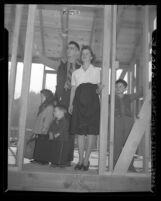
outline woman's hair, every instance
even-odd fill
[[[83,50],[87,49],[88,50],[90,51],[92,58],[91,63],[93,64],[95,60],[95,56],[90,46],[86,45],[83,45],[81,49],[80,55],[80,59],[82,63],[82,57],[81,59]]]
[[[49,105],[55,106],[54,105],[55,100],[57,103],[57,99],[56,98],[52,92],[53,91],[51,91],[47,89],[43,89],[39,92],[45,96],[45,100],[39,107],[39,109],[37,115],[38,115]]]
[[[115,83],[115,84],[122,83],[124,86],[126,88],[128,84],[127,83],[126,81],[122,79],[118,79]]]

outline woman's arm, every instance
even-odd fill
[[[71,114],[73,110],[73,102],[75,94],[76,88],[76,86],[72,86],[70,96],[70,100],[68,112]]]

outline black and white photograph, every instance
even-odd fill
[[[152,81],[156,67],[157,5],[142,5],[68,4],[6,4],[4,6],[4,24],[5,32],[8,43],[8,100],[7,177],[7,191],[58,192],[83,193],[152,192],[155,184],[155,177],[153,161],[153,134],[152,129],[153,113],[152,95]]]

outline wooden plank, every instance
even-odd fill
[[[43,18],[42,9],[39,9],[39,17],[40,29],[40,33],[42,45],[42,52],[44,56],[46,51],[45,50],[45,43],[44,36],[45,34],[44,29],[44,25]]]
[[[124,174],[126,173],[134,155],[139,144],[142,138],[147,126],[150,122],[151,110],[150,111],[151,99],[151,95],[150,90],[149,90],[147,95],[140,112],[139,115],[139,119],[136,119],[136,120],[128,137],[124,147],[121,153],[114,169],[114,174]]]
[[[61,36],[63,45],[62,48],[62,52],[61,57],[66,60],[67,58],[67,52],[68,36],[68,30],[69,14],[68,9],[65,10],[66,12],[66,14],[64,14],[64,9],[63,11],[62,9],[61,16]]]
[[[112,171],[113,169],[113,159],[114,141],[114,120],[115,102],[115,89],[116,71],[116,64],[115,66],[116,58],[116,18],[117,6],[112,6],[112,34],[111,32],[112,38],[112,59],[111,76],[111,90],[110,95],[111,93],[110,100],[110,149],[109,166],[109,170]]]
[[[127,72],[126,68],[125,70],[124,68],[119,77],[119,79],[124,79],[125,76]]]
[[[13,103],[14,98],[15,86],[16,77],[17,67],[17,55],[18,47],[19,35],[21,22],[21,18],[23,5],[17,5],[16,8],[15,24],[13,36],[12,50],[11,65],[10,73],[9,86],[9,111],[8,128],[8,141],[9,143],[10,135],[11,119]]]
[[[144,6],[143,11],[143,58],[142,56],[143,60],[143,92],[144,100],[146,96],[149,88],[149,42],[148,38],[149,24],[149,6]],[[144,165],[146,174],[148,171],[149,152],[149,143],[150,137],[149,132],[150,128],[148,128],[148,125],[147,125],[145,133],[145,150],[144,161],[143,160]]]
[[[101,96],[101,106],[100,125],[100,132],[99,157],[99,174],[101,175],[105,173],[106,169],[106,164],[107,146],[107,142],[108,122],[108,115],[109,109],[108,111],[109,93],[109,74],[110,60],[111,32],[111,12],[112,6],[108,5],[107,4],[104,8],[104,26],[103,51],[103,57],[102,76],[102,82],[104,86]]]
[[[91,31],[89,44],[92,49],[93,49],[92,43],[94,36],[96,26],[96,22],[97,10],[95,10],[93,16],[93,20],[92,27]]]
[[[24,65],[22,83],[22,89],[21,95],[22,93],[21,100],[20,116],[19,121],[19,136],[17,148],[17,165],[20,170],[22,167],[23,159],[24,141],[25,134],[26,124],[27,111],[28,97],[30,82],[31,71],[32,55],[33,42],[34,36],[34,25],[36,9],[36,5],[29,5],[28,16],[27,29],[25,45],[25,46]]]
[[[8,173],[8,188],[9,190],[38,191],[65,192],[126,192],[131,191],[136,192],[147,191],[145,192],[151,191],[151,180],[150,176],[141,176],[143,177],[135,176],[115,176],[111,175],[107,176],[91,175],[84,173],[71,174],[65,171],[57,173],[57,172],[48,173],[46,172],[19,171],[11,171],[11,169]]]

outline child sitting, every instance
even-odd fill
[[[51,154],[50,159],[51,165],[52,167],[59,166],[63,167],[67,166],[68,153],[69,147],[68,138],[69,122],[67,116],[67,109],[62,105],[57,105],[54,110],[54,119],[49,129],[49,137]]]

